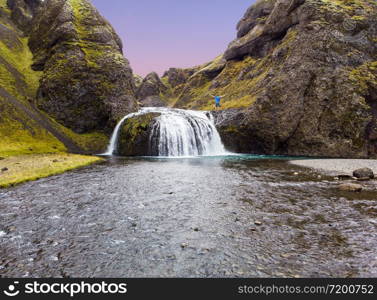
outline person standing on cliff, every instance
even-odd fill
[[[217,96],[210,94],[215,100],[215,110],[216,110],[221,107],[221,98],[225,97],[227,95]]]

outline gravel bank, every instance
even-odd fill
[[[357,169],[364,168],[369,168],[373,170],[376,175],[377,173],[377,160],[357,159],[314,159],[312,160],[300,160],[290,161],[290,163],[300,166],[305,167],[313,168],[319,170],[324,171],[333,175],[346,174],[352,175],[353,171]]]

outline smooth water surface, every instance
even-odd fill
[[[319,173],[290,165],[284,160],[240,156],[181,159],[131,159],[113,158],[102,164],[0,191],[0,277],[244,277],[274,277],[278,276],[297,277],[348,277],[377,276],[377,195],[372,190],[374,183],[367,183],[366,192],[355,194],[337,192],[337,182],[332,178],[318,178]]]

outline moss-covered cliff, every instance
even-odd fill
[[[59,152],[64,151],[90,153],[98,153],[105,149],[108,142],[108,134],[116,120],[124,114],[137,108],[134,93],[133,75],[127,61],[121,53],[122,46],[120,40],[112,28],[87,1],[0,0],[0,157],[26,154]]]
[[[132,71],[127,60],[123,57],[121,40],[110,25],[87,0],[49,0],[43,4],[34,19],[29,44],[35,58],[33,69],[43,71],[38,96],[38,106],[47,112],[64,125],[79,133],[83,133],[108,127],[112,128],[118,119],[128,113],[137,109],[136,101],[134,97],[135,88]]]
[[[223,108],[229,110],[216,113],[218,120],[218,126],[228,147],[241,152],[254,152],[275,154],[351,157],[377,157],[377,91],[376,87],[377,71],[376,67],[377,55],[377,2],[373,0],[260,0],[248,10],[238,26],[237,38],[231,43],[223,55],[207,65],[202,66],[182,84],[179,91],[175,94],[177,107],[203,109],[211,109],[213,102],[209,94],[225,94]]]

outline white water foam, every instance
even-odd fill
[[[119,131],[126,120],[130,118],[149,113],[160,113],[160,116],[156,118],[150,133],[149,150],[151,156],[170,157],[214,156],[230,155],[225,149],[218,132],[214,124],[212,116],[209,112],[188,110],[165,108],[143,108],[138,112],[127,115],[118,123],[112,135],[107,151],[102,155],[113,155],[117,153]]]

